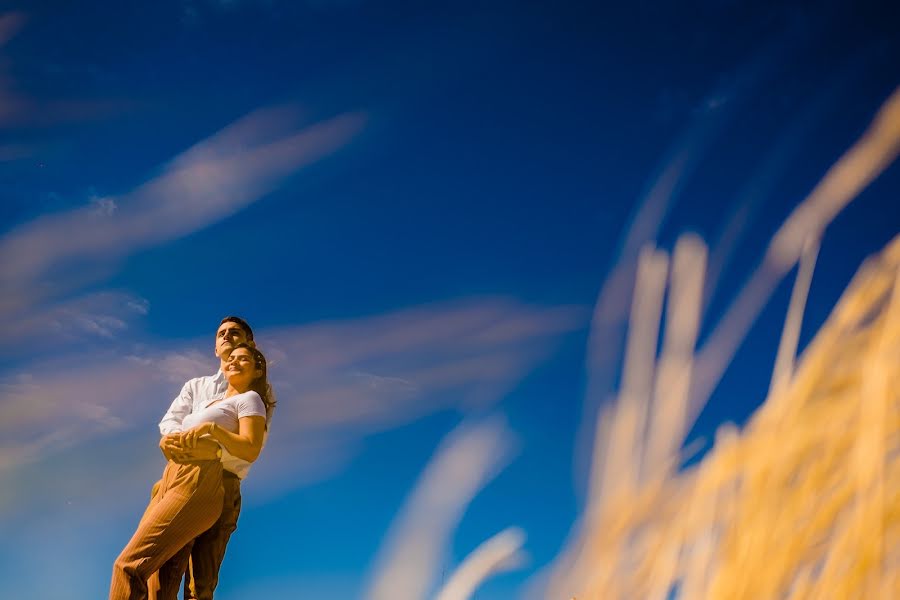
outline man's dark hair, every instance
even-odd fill
[[[221,320],[219,326],[227,322],[233,322],[239,325],[242,330],[244,331],[248,341],[253,340],[253,333],[251,328],[247,322],[243,319],[239,317],[235,316],[227,316]]]

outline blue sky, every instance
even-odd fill
[[[213,335],[221,315],[242,314],[255,326],[280,402],[269,444],[243,486],[244,508],[224,566],[217,598],[364,598],[410,530],[429,477],[445,482],[456,509],[428,522],[435,553],[428,591],[481,542],[510,525],[526,531],[524,566],[491,579],[474,596],[486,600],[523,596],[561,550],[584,502],[585,428],[596,405],[586,401],[586,348],[592,308],[643,200],[665,187],[665,209],[643,239],[670,251],[681,233],[696,232],[723,266],[705,305],[701,342],[760,260],[774,231],[861,133],[900,80],[897,14],[830,1],[812,11],[800,3],[637,3],[633,6],[566,2],[374,3],[357,0],[183,0],[146,3],[32,2],[3,8],[0,27],[0,191],[5,215],[0,231],[3,329],[11,336],[0,369],[0,580],[9,597],[87,599],[104,595],[114,559],[133,531],[162,465],[155,425],[186,378],[214,372]],[[824,238],[800,340],[809,341],[864,258],[882,248],[900,229],[900,168],[893,164],[834,220]],[[723,421],[743,422],[764,398],[790,290],[790,278],[777,287],[693,429],[690,439],[708,439]],[[440,458],[482,447],[462,476]],[[46,577],[46,562],[61,565],[58,578]]]

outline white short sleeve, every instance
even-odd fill
[[[258,393],[254,391],[250,391],[243,394],[235,403],[238,419],[251,416],[257,416],[266,417],[266,410],[265,405]]]

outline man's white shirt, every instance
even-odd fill
[[[228,383],[222,371],[218,370],[215,375],[195,378],[190,380],[185,383],[179,395],[175,398],[159,424],[159,428],[161,435],[181,432],[184,418],[188,415],[203,409],[223,396],[227,390]],[[250,469],[252,463],[238,458],[232,455],[223,446],[222,451],[222,461],[224,469],[233,473],[241,479],[245,478]],[[274,394],[270,385],[268,392],[270,400],[274,403]],[[272,411],[267,409],[267,426],[270,421]],[[263,447],[267,439],[268,426],[263,439]]]

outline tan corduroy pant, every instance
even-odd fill
[[[148,580],[155,577],[159,568],[218,520],[222,511],[223,499],[222,466],[219,460],[181,464],[169,462],[166,467],[157,493],[152,499],[139,524],[135,533],[114,564],[109,600],[144,600],[149,598]],[[159,582],[153,581],[150,586],[156,591]]]
[[[223,483],[224,495],[222,512],[215,524],[187,545],[161,567],[156,576],[150,578],[150,598],[154,600],[175,600],[183,577],[184,579],[184,600],[212,600],[220,569],[231,534],[235,531],[241,507],[240,479],[235,475],[227,471],[223,471]]]

